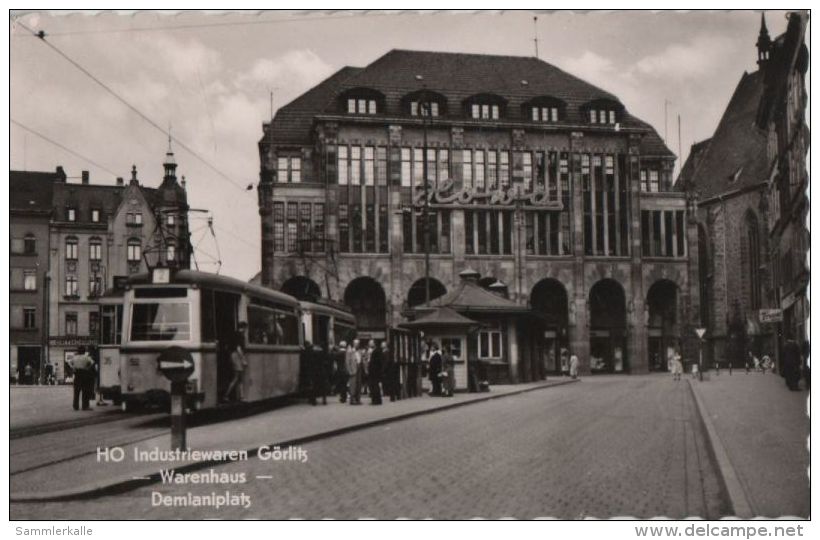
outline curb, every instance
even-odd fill
[[[532,387],[500,394],[493,394],[467,401],[453,403],[431,408],[363,422],[283,441],[267,444],[270,447],[278,446],[280,447],[300,445],[390,423],[488,401],[578,382],[578,378],[547,383]],[[42,493],[10,494],[9,503],[52,502],[94,498],[122,493],[160,482],[162,478],[158,470],[143,477],[136,478],[136,474],[104,483],[92,484],[58,492]],[[174,468],[176,472],[183,473],[231,463],[231,461],[209,460],[186,464]],[[260,446],[267,445],[261,443],[245,450],[249,457],[256,457]]]
[[[717,430],[699,393],[695,390],[694,383],[687,378],[690,390],[695,400],[696,406],[701,423],[705,430],[707,435],[708,448],[717,465],[720,482],[729,499],[732,514],[742,519],[750,519],[756,515],[740,480],[737,472],[732,464],[727,451],[720,438]]]

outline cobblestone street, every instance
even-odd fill
[[[716,473],[706,448],[688,385],[661,376],[588,377],[580,383],[517,395],[342,435],[306,445],[308,463],[260,461],[256,458],[216,468],[221,472],[247,472],[247,484],[227,485],[151,486],[120,495],[78,502],[11,505],[11,518],[277,518],[434,517],[438,518],[503,517],[531,518],[545,516],[564,518],[627,516],[716,517],[727,513]],[[151,492],[204,494],[227,491],[249,493],[253,504],[249,509],[169,508],[151,506]],[[272,479],[257,479],[256,475],[271,475]]]

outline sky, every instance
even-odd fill
[[[45,30],[48,46],[18,24],[12,23],[10,46],[10,167],[15,170],[52,171],[60,164],[77,183],[82,170],[89,170],[92,183],[113,184],[117,175],[129,179],[132,165],[136,165],[141,183],[154,188],[161,182],[169,128],[176,141],[177,174],[186,176],[189,204],[212,215],[216,239],[209,236],[202,211],[192,214],[193,241],[203,270],[216,271],[215,260],[222,259],[221,273],[246,280],[260,270],[260,227],[255,187],[259,177],[258,141],[271,114],[271,91],[274,111],[345,65],[365,66],[392,48],[529,56],[535,55],[534,36],[538,38],[539,57],[618,96],[628,111],[653,125],[672,151],[686,159],[690,145],[711,136],[743,72],[754,71],[760,11],[694,12],[609,11],[583,14],[568,12],[296,12],[153,13],[26,13],[14,19],[35,31]],[[786,29],[785,12],[768,10],[765,17],[772,39]],[[57,51],[84,68],[160,128],[155,127],[101,87]],[[41,135],[79,154],[81,158],[43,139]],[[678,140],[678,115],[682,121]]]

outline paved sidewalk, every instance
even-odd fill
[[[716,377],[713,372],[704,382],[690,381],[714,449],[719,467],[737,515],[744,518],[793,516],[805,518],[810,515],[810,496],[808,470],[810,463],[808,444],[809,429],[808,406],[809,392],[789,392],[781,376],[770,374],[735,372],[731,377],[727,371]]]
[[[310,441],[357,429],[450,408],[573,382],[569,379],[552,379],[544,382],[526,384],[493,386],[489,393],[458,394],[452,398],[435,398],[427,396],[393,402],[386,401],[382,406],[371,406],[367,397],[363,397],[363,406],[354,406],[339,403],[337,398],[330,398],[328,406],[299,404],[236,420],[191,428],[187,433],[189,449],[198,450],[248,450],[251,454],[262,445],[301,444]],[[10,479],[11,501],[52,500],[94,496],[129,489],[157,481],[160,468],[174,468],[179,471],[188,466],[202,468],[209,465],[184,461],[169,464],[135,462],[132,458],[135,448],[145,452],[157,448],[164,450],[170,449],[170,433],[123,446],[127,458],[119,463],[97,461],[96,452],[13,475]]]

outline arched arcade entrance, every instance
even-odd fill
[[[540,281],[533,287],[530,296],[530,307],[543,318],[543,345],[537,356],[541,359],[541,373],[559,373],[568,370],[568,310],[568,297],[567,292],[562,283],[555,279],[548,278]]]
[[[628,371],[629,367],[626,346],[627,341],[626,308],[625,293],[623,288],[616,280],[606,278],[596,283],[591,289],[589,295],[590,325],[590,370],[594,373],[618,373]]]
[[[425,278],[421,278],[414,282],[408,291],[407,300],[407,304],[410,309],[420,305],[424,304],[426,300],[426,293]],[[430,290],[430,299],[431,301],[444,295],[447,293],[446,287],[439,281],[434,278],[429,278]]]
[[[663,279],[656,282],[649,289],[646,300],[647,320],[647,348],[649,371],[669,371],[668,359],[673,350],[680,351],[680,334],[678,324],[678,287],[673,281]]]
[[[383,288],[377,281],[370,277],[360,277],[351,281],[347,286],[344,293],[344,302],[352,311],[356,319],[358,331],[377,337],[384,337],[386,325],[386,296]]]
[[[321,290],[318,284],[310,278],[303,276],[295,276],[288,279],[281,287],[281,291],[294,297],[300,300],[314,302],[321,297]]]

